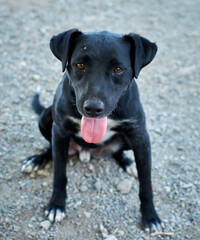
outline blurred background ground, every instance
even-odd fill
[[[189,239],[195,240],[200,239],[200,161],[199,157],[200,151],[200,59],[199,55],[200,43],[200,2],[193,0],[177,1],[149,0],[115,0],[106,1],[54,0],[47,1],[29,0],[0,0],[0,11],[0,146],[0,239],[34,239],[101,240],[102,236],[98,225],[103,224],[107,231],[119,240],[166,239]],[[147,118],[147,123],[152,143],[153,164],[152,168],[154,197],[156,208],[166,227],[166,231],[175,233],[173,237],[159,236],[152,237],[141,231],[138,194],[138,180],[130,177],[119,168],[112,159],[92,160],[88,165],[75,160],[71,162],[68,171],[69,184],[68,188],[67,217],[62,223],[49,226],[44,224],[44,210],[51,195],[52,183],[52,168],[51,164],[44,170],[30,176],[23,175],[20,171],[21,163],[27,156],[40,152],[48,145],[41,136],[37,126],[37,118],[31,109],[30,105],[32,97],[38,86],[42,88],[42,101],[47,106],[51,104],[54,92],[62,76],[60,63],[52,54],[49,49],[49,40],[52,36],[70,28],[78,28],[83,31],[89,31],[105,29],[115,32],[123,33],[136,32],[157,43],[158,47],[158,53],[154,61],[142,71],[137,81]],[[116,186],[125,179],[132,181],[132,187],[128,194],[124,195],[116,190]]]

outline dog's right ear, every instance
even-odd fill
[[[132,54],[131,52],[133,64],[134,76],[135,78],[139,78],[138,77],[140,70],[151,62],[155,56],[157,51],[157,46],[155,43],[151,42],[147,39],[137,34],[131,33],[127,35],[124,36],[131,42],[132,50]]]
[[[50,48],[52,52],[62,63],[62,70],[64,73],[67,64],[70,52],[70,48],[72,44],[74,39],[79,35],[82,33],[79,30],[75,29],[71,29],[69,30],[52,37],[50,41]]]

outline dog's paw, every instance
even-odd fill
[[[38,159],[38,155],[33,155],[35,156],[32,156],[25,160],[22,164],[21,171],[24,173],[30,173],[34,171],[39,171],[37,170],[41,167],[40,166]]]
[[[46,217],[52,222],[60,222],[66,217],[66,213],[64,209],[59,208],[55,207],[48,207],[48,208],[45,212],[45,217]]]
[[[79,157],[82,162],[89,162],[91,158],[91,155],[89,151],[86,151],[84,150],[79,153]]]
[[[145,232],[150,233],[158,232],[162,232],[165,227],[163,223],[158,216],[156,212],[154,212],[150,214],[149,213],[144,216],[143,217],[143,221],[142,219],[143,225]]]
[[[21,171],[24,173],[30,173],[34,171],[35,172],[44,167],[51,159],[51,149],[49,148],[44,152],[40,154],[31,156],[25,160],[22,164]]]
[[[138,174],[135,164],[132,162],[130,165],[126,166],[126,172],[130,175],[136,177],[134,178],[138,178]]]
[[[148,223],[144,228],[145,232],[148,233],[163,232],[163,231],[165,227],[163,223],[161,222],[150,222],[152,223]]]

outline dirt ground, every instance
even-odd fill
[[[115,240],[147,240],[151,239],[196,240],[200,239],[200,83],[200,27],[200,2],[193,0],[165,0],[112,0],[108,1],[52,0],[48,1],[28,0],[0,0],[0,11],[0,153],[0,239],[12,240],[21,239],[98,240],[103,239],[100,229],[101,224]],[[81,163],[76,156],[70,162],[68,169],[68,187],[67,216],[62,223],[49,225],[44,219],[44,210],[51,195],[53,174],[51,164],[36,174],[26,175],[21,173],[21,163],[28,156],[40,152],[47,147],[47,143],[40,134],[37,125],[37,117],[31,109],[31,100],[38,86],[42,89],[42,102],[47,106],[51,104],[54,92],[62,76],[61,65],[52,54],[49,49],[49,40],[52,36],[70,28],[78,28],[83,31],[89,31],[105,29],[115,32],[124,33],[135,32],[157,43],[158,47],[158,53],[154,61],[142,71],[137,82],[139,86],[142,100],[146,114],[148,127],[151,139],[153,160],[152,167],[154,198],[156,208],[166,227],[165,231],[175,234],[171,236],[150,236],[141,229],[138,194],[138,179],[129,176],[118,167],[113,159],[104,159],[98,160],[92,159],[90,163]],[[132,187],[127,195],[117,191],[117,185],[125,179],[131,181]]]

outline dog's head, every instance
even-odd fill
[[[79,113],[87,118],[97,119],[101,119],[105,118],[112,113],[122,95],[126,90],[134,77],[137,78],[141,69],[152,61],[156,53],[157,49],[156,44],[136,34],[131,33],[127,35],[121,35],[105,31],[86,33],[82,33],[76,29],[72,29],[53,37],[50,42],[50,47],[53,53],[62,63],[62,70],[65,71],[67,69],[70,81],[74,90],[76,98],[76,105]]]

